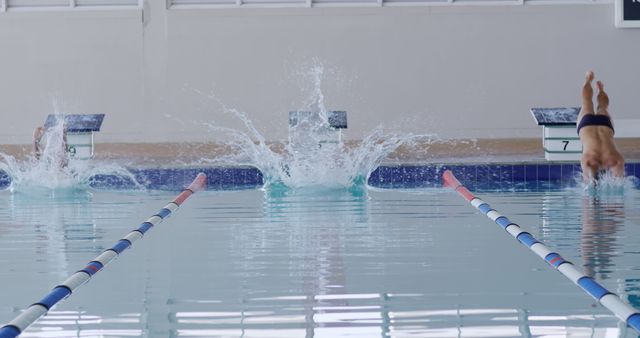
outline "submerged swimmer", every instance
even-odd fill
[[[601,81],[597,81],[598,92],[597,99],[598,105],[596,110],[594,110],[593,98],[593,89],[591,84],[594,79],[594,72],[587,72],[585,83],[582,89],[582,107],[577,119],[577,131],[583,146],[581,161],[582,172],[585,183],[595,183],[605,171],[610,171],[614,177],[624,177],[624,159],[617,149],[614,140],[614,128],[608,110],[609,102],[609,98],[604,90],[604,86]]]
[[[53,161],[56,167],[64,168],[68,165],[67,150],[67,144],[66,129],[63,125],[61,141],[55,142],[55,135],[51,135],[45,139],[45,136],[48,131],[45,127],[39,126],[34,130],[33,137],[33,153],[36,160],[42,160],[46,147],[52,146],[57,147],[59,143],[59,149],[50,149],[53,153],[51,160]],[[46,139],[48,144],[44,144]]]
[[[39,126],[34,130],[33,137],[33,153],[36,160],[39,160],[41,156],[42,152],[42,139],[45,133],[45,128],[41,126]]]

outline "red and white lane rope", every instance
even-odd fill
[[[74,290],[88,281],[94,275],[126,249],[127,249],[136,241],[142,238],[145,233],[154,226],[159,224],[177,210],[183,202],[196,192],[205,189],[206,185],[206,175],[200,173],[189,186],[180,193],[173,201],[169,203],[158,212],[140,225],[137,229],[133,230],[121,239],[111,248],[106,250],[87,264],[83,269],[76,272],[69,277],[61,284],[53,288],[52,291],[39,301],[33,304],[14,319],[4,326],[0,328],[0,338],[14,338],[21,334],[25,329],[47,313],[52,307],[60,301],[71,295]]]
[[[640,312],[624,302],[615,294],[606,289],[591,277],[587,276],[581,272],[570,262],[561,257],[558,253],[551,250],[545,245],[537,240],[529,233],[521,229],[520,226],[510,221],[507,217],[502,215],[485,202],[476,196],[464,186],[458,180],[451,171],[448,170],[443,173],[443,180],[444,186],[452,188],[473,206],[499,225],[522,244],[526,246],[537,255],[581,288],[606,308],[613,312],[617,317],[635,330],[640,334]]]

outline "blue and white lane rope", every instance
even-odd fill
[[[106,250],[87,264],[85,268],[76,272],[69,277],[61,284],[53,288],[53,290],[38,302],[33,304],[10,322],[4,326],[0,328],[0,338],[14,338],[21,334],[25,329],[47,313],[50,309],[60,301],[71,295],[74,290],[85,283],[105,266],[144,235],[149,229],[160,223],[178,209],[182,203],[194,193],[204,189],[206,185],[206,175],[200,173],[189,186],[178,195],[173,201],[169,203],[158,212],[140,225],[137,229],[133,230],[120,240],[111,248]]]
[[[640,334],[640,312],[624,302],[615,294],[607,290],[591,277],[585,275],[581,272],[570,262],[562,258],[558,253],[554,252],[545,245],[537,240],[529,233],[522,230],[520,226],[510,221],[507,217],[502,215],[495,210],[491,208],[489,204],[478,198],[458,181],[451,171],[448,170],[443,173],[443,180],[444,186],[452,188],[468,201],[473,206],[499,225],[516,239],[530,249],[537,255],[585,291],[602,305],[614,313],[617,317]]]

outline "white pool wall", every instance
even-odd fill
[[[614,3],[534,5],[460,5],[368,8],[299,8],[167,9],[164,1],[145,2],[144,9],[106,11],[0,12],[0,114],[5,118],[0,125],[0,144],[28,144],[34,126],[43,123],[46,115],[57,110],[72,113],[104,113],[108,115],[96,142],[178,142],[203,140],[211,136],[204,122],[234,127],[241,125],[218,104],[195,91],[216,95],[226,106],[245,112],[269,139],[286,139],[288,111],[303,108],[303,103],[310,95],[312,82],[300,74],[311,69],[314,57],[326,67],[322,88],[327,108],[349,111],[349,125],[345,138],[360,139],[378,125],[454,138],[497,138],[540,137],[540,131],[529,114],[529,107],[579,105],[579,92],[585,70],[592,68],[605,83],[612,99],[611,110],[616,118],[637,118],[640,108],[637,104],[637,80],[640,74],[640,29],[619,29],[614,26]]]

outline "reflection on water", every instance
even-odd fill
[[[626,233],[634,228],[625,228],[625,224],[634,227],[638,219],[638,200],[637,191],[630,186],[627,181],[617,181],[601,187],[591,188],[581,194],[574,189],[570,189],[557,193],[547,193],[543,205],[543,227],[544,241],[553,244],[567,258],[577,263],[570,255],[575,253],[577,242],[579,242],[579,252],[584,273],[598,280],[607,288],[618,295],[636,309],[640,309],[640,303],[638,297],[640,293],[640,279],[628,276],[638,276],[637,260],[640,252],[625,250],[624,240]],[[621,332],[629,332],[624,324],[620,324]],[[620,273],[629,268],[636,273]],[[627,265],[630,260],[635,260],[631,266]]]
[[[189,200],[173,218],[157,227],[134,247],[30,328],[24,337],[411,337],[637,337],[613,316],[573,284],[505,235],[498,227],[447,191],[439,190],[300,190],[283,188],[261,190],[205,192]],[[0,272],[5,288],[0,288],[0,322],[6,321],[62,280],[57,271],[73,272],[134,227],[132,220],[143,219],[172,197],[162,193],[131,196],[96,192],[88,195],[34,202],[6,193],[0,197],[9,207],[0,212],[0,224],[12,224],[0,234],[0,263],[7,268]],[[482,197],[572,261],[589,266],[606,287],[633,302],[640,294],[640,253],[636,248],[640,239],[638,203],[640,195],[635,189],[613,199],[582,199],[579,189],[550,191],[484,193]],[[616,229],[599,237],[594,230],[601,226]],[[34,246],[28,240],[40,237],[40,243]],[[67,266],[55,265],[58,260],[68,260]],[[18,251],[27,258],[15,261]],[[48,230],[43,224],[56,224]]]
[[[363,186],[355,186],[347,188],[336,188],[308,187],[300,189],[287,187],[283,185],[272,185],[264,189],[264,212],[267,220],[278,221],[285,221],[301,223],[311,220],[317,220],[317,217],[324,217],[328,219],[333,219],[335,215],[327,214],[328,209],[343,216],[342,223],[362,223],[367,221],[367,210],[368,190]]]
[[[291,189],[284,186],[271,186],[265,189],[264,210],[265,208],[265,221],[284,222],[294,226],[291,232],[291,247],[296,249],[293,255],[307,257],[304,261],[305,269],[314,272],[303,275],[301,291],[304,296],[304,323],[306,327],[306,336],[313,336],[315,332],[330,328],[334,319],[351,322],[348,318],[361,321],[366,320],[379,322],[381,318],[371,319],[363,311],[372,309],[352,308],[349,304],[349,299],[360,296],[348,293],[343,250],[344,244],[341,228],[330,225],[308,227],[308,224],[331,222],[336,222],[334,214],[341,214],[339,222],[343,224],[355,225],[367,222],[367,191],[362,187],[335,189],[319,188]],[[369,297],[378,298],[379,295],[364,295]],[[379,311],[375,305],[373,309]]]
[[[574,250],[578,242],[584,273],[597,279],[610,279],[609,274],[615,270],[615,258],[621,255],[620,248],[622,244],[617,242],[619,237],[619,229],[623,227],[627,217],[624,211],[628,208],[632,209],[634,201],[623,194],[581,194],[575,189],[571,189],[558,193],[546,193],[543,205],[543,225],[542,230],[545,242],[552,243],[563,254],[565,246],[568,250]]]
[[[619,246],[616,243],[617,229],[623,225],[625,217],[625,208],[623,196],[607,196],[604,198],[597,196],[584,196],[582,199],[582,218],[581,247],[584,270],[586,275],[599,279],[609,279],[608,274],[612,272],[615,268],[613,260],[615,256],[620,254],[617,250]]]
[[[141,328],[145,315],[140,313],[131,313],[110,317],[102,317],[81,312],[67,311],[52,311],[36,325],[45,328],[57,328],[47,332],[26,331],[21,337],[231,337],[387,337],[532,337],[624,337],[625,328],[604,328],[592,327],[604,319],[613,319],[606,316],[528,316],[525,310],[513,309],[446,309],[430,311],[398,311],[380,312],[380,306],[375,306],[312,307],[314,323],[308,323],[308,317],[301,314],[282,315],[271,311],[243,311],[178,312],[170,314],[171,320],[177,327],[195,327],[191,329],[181,328],[159,335],[150,335]],[[347,295],[344,300],[362,299],[362,295]],[[379,299],[386,295],[364,295],[368,298]],[[90,327],[109,327],[113,328],[86,329]],[[389,299],[395,298],[387,295]]]
[[[88,252],[99,252],[104,249],[96,244],[96,239],[100,238],[102,231],[94,224],[90,204],[93,196],[90,192],[73,188],[51,190],[47,189],[45,194],[40,189],[36,189],[8,194],[8,204],[9,217],[5,226],[13,232],[11,235],[20,238],[22,246],[28,244],[29,250],[33,250],[38,259],[39,263],[49,266],[49,272],[54,273],[60,278],[67,277],[69,255],[80,253],[84,255]],[[4,249],[8,251],[13,248],[18,249],[19,245],[12,245],[12,247]],[[28,230],[17,225],[24,224],[30,228]],[[20,233],[27,234],[23,238]]]

